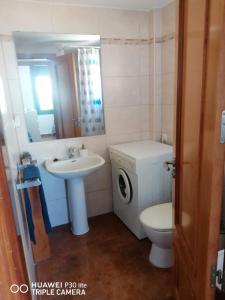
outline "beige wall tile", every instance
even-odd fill
[[[130,11],[122,10],[111,10],[105,9],[100,11],[98,15],[99,21],[99,32],[102,37],[123,38],[128,38],[132,39],[139,38],[140,36],[140,27],[143,22],[144,24],[145,14],[142,14],[143,18],[143,20],[140,18],[138,13]],[[144,31],[143,34],[145,34]]]
[[[4,58],[4,54],[2,42],[0,40],[0,97],[1,99],[0,104],[1,114],[3,118],[7,117],[8,113],[12,115],[12,108],[11,101],[9,93],[8,83],[7,76],[6,67],[6,63]]]
[[[173,120],[174,106],[172,105],[162,105],[162,133],[167,132],[172,132],[173,130]]]
[[[162,75],[160,74],[155,74],[154,79],[154,104],[157,105],[161,105],[162,101]]]
[[[151,23],[152,21],[152,13],[146,12],[139,12],[139,21],[140,33],[139,37],[143,39],[150,38],[154,37],[153,36],[153,27]]]
[[[162,130],[162,108],[161,104],[157,105],[156,103],[153,108],[154,108],[153,125],[153,132],[156,133],[161,132]]]
[[[154,47],[154,74],[158,75],[162,74],[163,71],[162,66],[163,68],[162,63],[162,45],[158,43],[156,43]]]
[[[176,19],[176,2],[174,1],[162,9],[162,34],[165,35],[172,33],[175,33]]]
[[[149,107],[149,113],[150,119],[149,124],[150,128],[149,126],[149,131],[152,132],[154,131],[154,118],[155,118],[154,116],[155,112],[154,108],[155,106],[154,104],[150,104]]]
[[[149,105],[151,103],[151,99],[153,101],[151,98],[151,97],[153,94],[153,89],[154,85],[152,84],[155,82],[151,81],[153,78],[149,76],[141,76],[140,79],[140,103],[143,104]]]
[[[153,131],[153,140],[159,142],[161,142],[161,135],[162,135],[161,131]]]
[[[140,130],[140,122],[141,120],[139,110],[139,106],[132,106],[128,107],[120,107],[110,108],[106,107],[105,109],[106,123],[106,134],[109,135],[125,134],[132,133],[138,133]]]
[[[154,9],[153,18],[154,33],[154,37],[157,38],[162,36],[162,9],[160,8],[156,8],[158,9]]]
[[[154,36],[154,12],[152,9],[149,13],[149,38],[153,38]]]
[[[103,81],[103,90],[104,102],[105,106],[124,106],[139,105],[140,103],[140,90],[139,77],[105,77]]]
[[[118,76],[116,77],[123,76],[140,76],[140,50],[139,46],[135,45],[107,45],[103,44],[101,54],[102,52],[102,68],[103,78],[107,76]]]
[[[103,190],[87,193],[87,206],[88,216],[90,217],[95,216],[101,214],[108,213],[112,211],[112,193],[111,189],[106,189],[108,190]]]
[[[162,104],[174,104],[175,96],[175,87],[174,83],[175,79],[175,74],[173,73],[167,73],[162,75]]]
[[[151,101],[148,103],[153,104],[155,103],[155,76],[153,75],[152,74],[149,78],[149,93],[150,97],[149,101]]]
[[[16,54],[14,44],[11,37],[8,38],[6,37],[2,39],[2,43],[3,55],[5,64],[6,72],[6,77],[9,79],[19,79],[18,72],[17,63],[15,57],[16,59]]]
[[[104,10],[86,7],[85,8],[73,6],[59,5],[52,5],[52,27],[54,32],[70,33],[81,34],[99,34],[100,32],[99,18]]]
[[[110,189],[112,185],[111,178],[111,166],[109,162],[108,162],[100,169],[95,172],[95,173],[85,177],[85,189],[87,193],[97,191],[106,189]]]
[[[150,105],[141,105],[139,111],[140,109],[140,117],[141,115],[140,122],[140,132],[145,132],[150,131]]]
[[[143,75],[150,75],[151,70],[150,69],[151,65],[150,64],[150,46],[148,45],[141,45],[140,48],[139,57],[140,55],[140,74]]]
[[[29,31],[50,32],[53,30],[52,23],[52,4],[23,1],[2,0],[0,4],[1,5],[0,14],[0,34],[7,34],[17,30],[24,31]]]
[[[162,71],[161,94],[161,99],[162,107],[161,105],[162,115],[162,127],[161,132],[167,134],[167,139],[169,144],[173,144],[174,140],[173,134],[174,132],[174,120],[175,114],[174,116],[175,110],[174,108],[175,92],[174,88],[175,86],[174,82],[175,78],[175,39],[165,40],[162,44]],[[175,1],[162,9],[162,37],[175,32],[176,10],[175,5]]]
[[[108,146],[113,145],[125,143],[132,142],[136,142],[141,140],[141,133],[137,132],[138,133],[119,134],[110,136],[107,136],[107,144]]]
[[[147,131],[149,132],[145,132],[141,133],[141,138],[139,139],[144,140],[153,140],[153,132]]]
[[[163,74],[170,73],[174,73],[175,71],[175,40],[173,39],[171,40],[169,40],[163,43],[162,50],[162,64]]]
[[[149,75],[152,76],[154,75],[155,71],[155,56],[154,58],[155,52],[155,46],[152,42],[149,46]]]
[[[22,97],[20,85],[19,79],[10,79],[9,81],[8,79],[9,91],[9,92],[13,107],[13,112],[16,114],[23,114],[24,112],[23,102]]]

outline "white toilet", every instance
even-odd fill
[[[173,226],[172,207],[172,203],[165,203],[146,208],[140,215],[140,220],[147,235],[150,241],[152,242],[152,246],[149,257],[150,262],[155,266],[161,268],[168,268],[173,266],[174,260],[172,245],[173,239]]]

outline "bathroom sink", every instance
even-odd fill
[[[46,169],[51,173],[58,177],[66,179],[70,179],[79,177],[83,177],[95,171],[101,167],[105,162],[105,160],[100,156],[96,154],[93,154],[86,157],[81,157],[62,160],[55,161],[53,160],[47,160],[45,163]]]
[[[102,157],[96,154],[87,155],[89,156],[68,159],[56,160],[58,161],[50,160],[45,160],[45,166],[47,171],[54,175],[67,181],[67,193],[70,219],[71,223],[71,230],[74,235],[82,235],[88,232],[89,230],[87,215],[86,202],[85,196],[84,181],[85,176],[92,173],[104,165],[105,161]]]

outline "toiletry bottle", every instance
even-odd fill
[[[87,157],[88,155],[88,150],[86,149],[84,144],[82,144],[82,146],[80,150],[80,157]]]
[[[24,165],[30,165],[32,161],[32,157],[30,153],[28,152],[23,152],[20,156],[21,163]]]

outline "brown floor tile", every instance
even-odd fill
[[[50,242],[52,255],[51,258],[42,262],[37,265],[38,281],[60,281],[64,282],[68,281],[83,282],[88,284],[87,292],[87,296],[61,296],[55,297],[46,296],[41,298],[42,300],[49,299],[53,300],[57,298],[65,299],[108,300],[173,300],[172,295],[172,285],[173,277],[172,270],[161,270],[154,267],[148,262],[150,244],[148,240],[139,241],[123,224],[114,214],[109,214],[89,219],[90,231],[86,235],[78,237],[71,234],[68,226],[56,228],[50,238]]]

